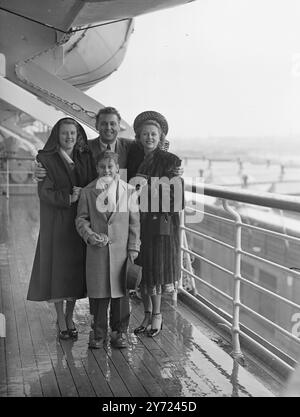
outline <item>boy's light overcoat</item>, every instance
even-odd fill
[[[139,251],[140,247],[140,225],[139,210],[133,211],[127,203],[129,197],[134,192],[134,188],[123,181],[119,179],[119,196],[117,204],[117,210],[111,214],[109,219],[104,212],[99,212],[96,207],[96,201],[101,191],[96,189],[97,179],[81,190],[81,196],[79,201],[76,222],[76,227],[78,232],[86,242],[90,234],[94,232],[99,233],[104,233],[109,237],[109,242],[106,246],[102,247],[87,245],[86,271],[87,289],[87,296],[91,298],[116,298],[125,296],[125,280],[124,273],[128,250],[134,250]]]

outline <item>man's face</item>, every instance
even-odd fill
[[[120,123],[118,118],[117,115],[113,114],[101,114],[98,119],[96,127],[103,142],[108,144],[109,143],[113,143],[116,139],[120,130]]]

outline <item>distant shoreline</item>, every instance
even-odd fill
[[[178,154],[179,156],[191,158],[199,158],[204,157],[210,159],[236,159],[247,160],[252,159],[276,161],[284,163],[300,163],[300,137],[291,136],[293,137],[277,137],[233,138],[227,137],[221,138],[215,137],[207,139],[205,138],[187,138],[183,139],[179,138],[170,139],[170,151]]]

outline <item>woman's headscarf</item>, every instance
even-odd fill
[[[77,129],[77,139],[74,148],[80,152],[88,151],[87,135],[86,135],[85,131],[81,125],[73,118],[67,117],[68,118],[63,118],[58,121],[54,126],[51,131],[50,135],[43,149],[38,153],[45,153],[50,154],[58,151],[59,147],[59,130],[61,125],[66,124],[74,124]]]

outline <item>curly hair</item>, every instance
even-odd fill
[[[112,151],[108,151],[106,150],[102,152],[97,156],[97,157],[95,161],[96,165],[97,166],[101,161],[106,160],[113,160],[117,166],[119,159],[119,155],[116,153]]]

